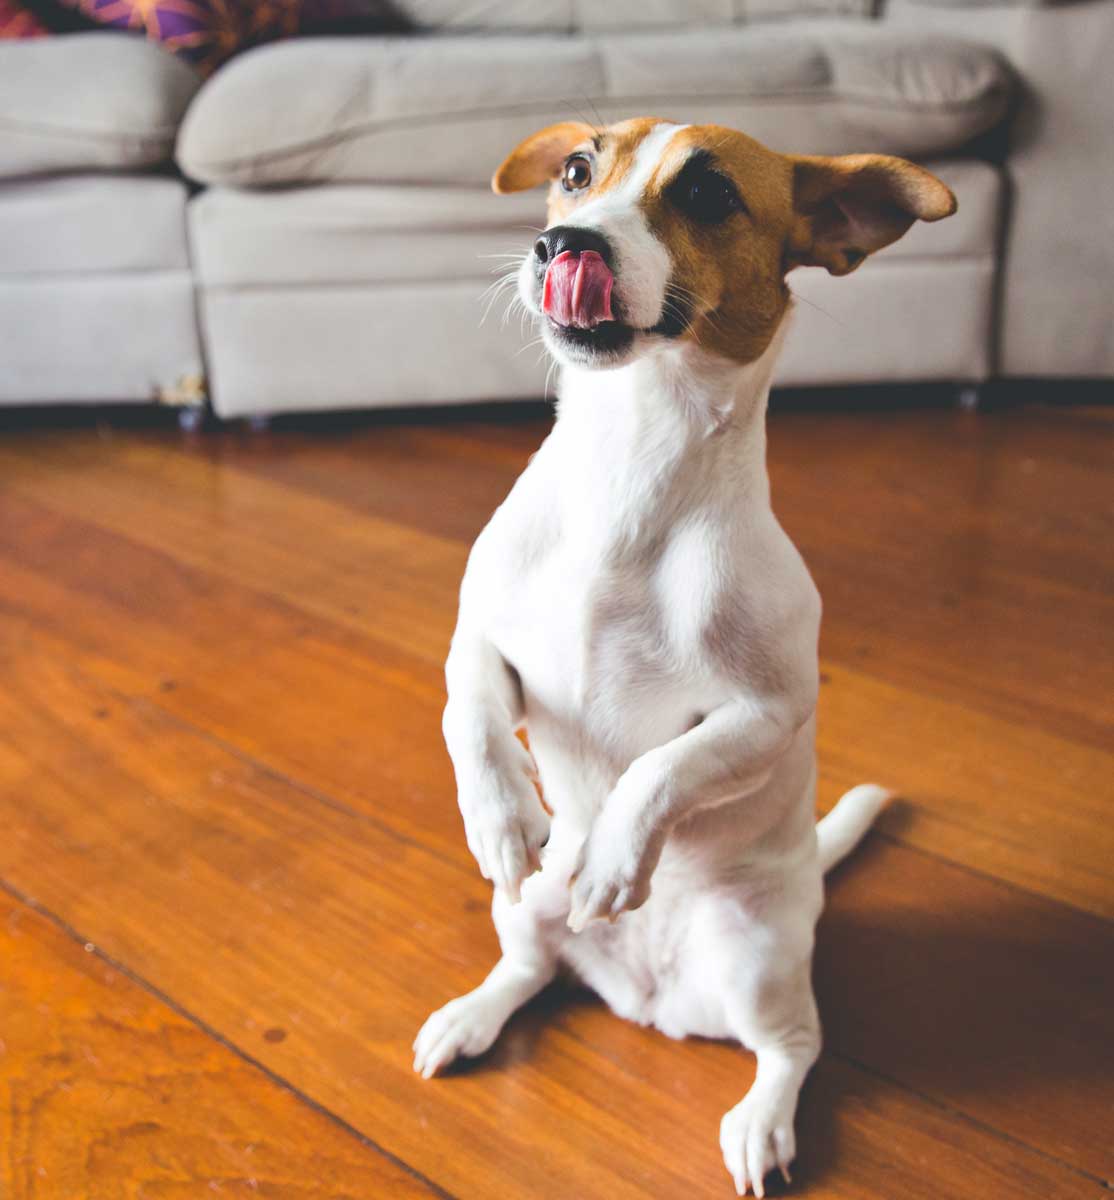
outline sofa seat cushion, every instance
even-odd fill
[[[339,184],[300,189],[257,191],[211,188],[197,195],[188,207],[195,269],[201,283],[208,286],[320,285],[411,280],[494,279],[499,266],[509,264],[532,243],[530,227],[544,224],[544,202],[539,192],[499,198],[485,188],[458,189],[393,185]]]
[[[0,41],[0,177],[99,169],[138,169],[169,161],[180,120],[200,81],[191,69],[146,40],[129,34],[83,33],[19,41]]]
[[[692,122],[715,122],[741,129],[778,149],[802,153],[837,153],[870,150],[925,157],[958,147],[997,122],[1007,106],[1012,83],[1008,65],[990,49],[950,39],[898,35],[872,22],[819,20],[760,26],[587,36],[431,36],[315,40],[263,47],[233,62],[205,85],[186,115],[178,140],[177,159],[186,173],[200,181],[247,186],[316,181],[485,185],[493,169],[518,140],[547,123],[598,111],[604,120],[650,114]]]
[[[0,277],[54,277],[99,272],[135,272],[189,267],[185,222],[186,189],[181,180],[159,176],[103,175],[66,176],[10,181],[0,188]]]
[[[466,280],[475,284],[477,320],[486,306],[484,288],[514,267],[533,239],[532,229],[544,223],[544,202],[540,192],[498,198],[486,190],[380,185],[334,185],[303,189],[256,192],[213,187],[194,198],[189,207],[195,271],[204,288],[323,288],[361,284],[431,283]],[[994,257],[1000,202],[1000,173],[992,166],[971,159],[930,164],[957,194],[958,214],[933,226],[917,225],[907,236],[882,252],[877,259]],[[493,312],[500,316],[511,293],[509,288],[493,297]]]
[[[187,187],[181,179],[149,174],[103,174],[8,180],[0,188],[0,332],[4,369],[0,373],[0,404],[169,401],[196,386],[202,370],[195,306],[195,291],[186,238]]]

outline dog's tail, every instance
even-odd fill
[[[875,784],[862,784],[846,792],[829,813],[818,823],[817,830],[821,866],[825,873],[851,851],[867,831],[885,805],[892,797],[892,793]]]

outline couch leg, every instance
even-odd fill
[[[193,433],[198,432],[202,429],[205,419],[205,409],[201,406],[184,406],[177,409],[177,419],[180,430],[185,433]]]
[[[960,384],[956,391],[956,406],[964,411],[975,411],[979,409],[981,404],[981,390],[978,384]]]
[[[246,420],[246,426],[249,431],[257,434],[267,432],[271,426],[271,414],[263,413],[249,415]]]

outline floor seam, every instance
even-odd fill
[[[469,873],[465,866],[431,846],[332,796],[258,758],[254,754],[165,708],[153,697],[140,693],[121,692],[106,684],[106,690],[113,692],[127,704],[148,704],[177,727],[211,744],[268,779],[287,787],[333,811],[370,827],[397,842],[419,850],[458,872]]]
[[[1112,1186],[1110,1181],[1033,1144],[978,1118],[951,1104],[913,1087],[886,1073],[868,1065],[851,1055],[826,1048],[823,1052],[832,1058],[850,1065],[868,1075],[919,1099],[937,1109],[968,1124],[986,1134],[1010,1144],[1024,1149],[1081,1177],[1108,1189]]]
[[[871,835],[937,863],[943,864],[1032,900],[1066,910],[1071,913],[1108,926],[1114,923],[1114,918],[1080,906],[1057,896],[1033,890],[1020,883],[986,871],[975,866],[906,840],[883,829],[874,829]]]
[[[989,1136],[1032,1153],[1071,1172],[1108,1189],[1112,1187],[1111,1182],[978,1118],[951,1104],[922,1091],[866,1064],[854,1057],[825,1045],[822,1050],[822,1057],[846,1064],[872,1078],[880,1080],[902,1093],[913,1096],[937,1110],[968,1124]],[[567,1025],[561,1025],[561,1033],[589,1050],[594,1049],[593,1044]],[[740,1044],[736,1044],[739,1052],[753,1056],[753,1052]],[[628,1072],[629,1077],[637,1079],[637,1075]]]
[[[455,1194],[450,1192],[403,1159],[381,1145],[350,1122],[256,1058],[150,981],[82,934],[65,919],[5,879],[0,877],[0,891],[44,918],[72,941],[141,988],[149,995],[167,1007],[298,1101],[325,1118],[361,1143],[428,1187],[443,1200],[458,1200]]]

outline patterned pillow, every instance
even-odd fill
[[[54,0],[58,6],[73,10],[95,25],[140,32],[157,41],[207,75],[236,51],[264,41],[306,33],[356,30],[383,30],[400,25],[389,0],[202,0]]]
[[[239,7],[233,0],[58,0],[59,6],[77,11],[94,25],[143,33],[147,37],[160,42],[169,50],[185,59],[207,74],[239,47],[241,22]]]
[[[44,36],[51,31],[36,16],[31,10],[14,0],[0,0],[0,39]]]

